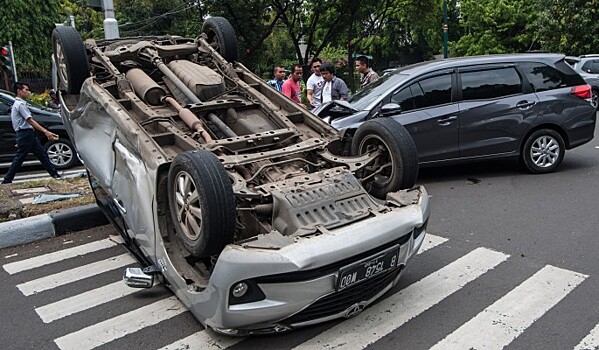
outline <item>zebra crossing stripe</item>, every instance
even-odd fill
[[[184,305],[178,300],[176,296],[172,296],[132,311],[87,327],[54,340],[55,344],[62,350],[90,350],[140,330],[157,324],[187,311]]]
[[[17,287],[25,296],[51,289],[105,272],[119,268],[136,262],[134,258],[128,253],[121,255],[68,270],[55,274],[46,276],[17,285]]]
[[[588,276],[571,271],[547,265],[525,281],[442,340],[432,347],[431,350],[450,349],[501,349],[506,346],[574,289],[578,285],[584,281]]]
[[[92,290],[46,305],[36,308],[35,311],[46,324],[56,320],[106,303],[139,291],[139,289],[129,287],[122,280],[114,283]]]
[[[13,274],[32,269],[78,256],[109,248],[123,242],[119,235],[114,237],[92,242],[78,246],[69,248],[43,255],[38,256],[23,260],[3,265],[4,270],[9,274]]]
[[[473,251],[389,297],[374,305],[357,316],[329,329],[315,337],[299,345],[293,349],[318,349],[327,348],[339,350],[344,349],[363,349],[425,311],[429,309],[460,289],[467,284],[506,260],[509,255],[485,248],[478,248]]]
[[[574,349],[575,350],[594,350],[599,349],[599,324],[597,324],[590,332]]]
[[[194,349],[225,349],[235,345],[246,338],[240,337],[232,337],[218,334],[209,329],[206,329],[179,340],[158,350],[171,350]]]
[[[418,252],[418,254],[420,254],[430,249],[447,241],[449,239],[438,236],[436,236],[431,234],[427,234],[424,239],[424,241],[421,246]]]

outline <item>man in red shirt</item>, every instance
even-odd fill
[[[303,71],[302,65],[297,64],[292,67],[292,70],[290,78],[286,80],[282,87],[282,93],[297,103],[301,105],[301,93],[300,80],[302,79]]]

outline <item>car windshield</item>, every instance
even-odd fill
[[[401,82],[409,77],[409,75],[397,72],[395,73],[391,73],[383,76],[378,80],[368,85],[354,95],[352,97],[349,101],[353,107],[359,110],[365,110],[370,104],[381,96],[386,94]]]

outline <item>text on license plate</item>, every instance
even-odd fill
[[[372,256],[351,265],[343,267],[339,270],[336,287],[337,291],[342,290],[349,287],[369,279],[387,271],[397,268],[398,264],[398,259],[399,245],[396,245]]]

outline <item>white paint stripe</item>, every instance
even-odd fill
[[[175,350],[198,349],[225,349],[235,345],[246,338],[240,337],[231,337],[215,333],[215,332],[209,329],[206,329],[179,340],[158,350]]]
[[[3,265],[4,270],[10,274],[13,274],[24,271],[29,270],[60,261],[94,252],[112,247],[123,241],[119,236],[112,236],[114,237],[92,242],[78,246],[69,248],[43,255]]]
[[[599,349],[599,324],[597,324],[590,332],[574,349],[575,350],[593,350]]]
[[[34,309],[40,317],[45,323],[49,323],[58,319],[86,310],[111,301],[137,292],[139,289],[129,287],[122,280],[114,283],[92,290],[46,305]]]
[[[108,271],[112,270],[134,263],[135,259],[129,254],[127,253],[122,255],[103,260],[69,270],[30,281],[17,285],[17,288],[26,296],[54,288],[63,285],[99,274]]]
[[[418,254],[420,254],[436,246],[446,242],[449,239],[429,234],[427,234],[424,239],[424,241],[421,246],[418,252]]]
[[[147,327],[155,325],[162,321],[169,319],[187,311],[183,304],[177,300],[176,296],[173,296],[154,303],[85,328],[56,339],[54,341],[59,348],[63,350],[89,350],[105,344],[133,333]]]
[[[431,348],[435,350],[444,349],[501,349],[510,343],[538,319],[568,294],[588,276],[571,271],[547,265],[507,294],[477,315]]]
[[[483,248],[478,248],[428,276],[374,305],[357,316],[347,320],[298,346],[294,349],[321,349],[325,347],[338,350],[343,349],[363,349],[407,322],[435,305],[467,284],[498,265],[507,259],[509,255]]]

